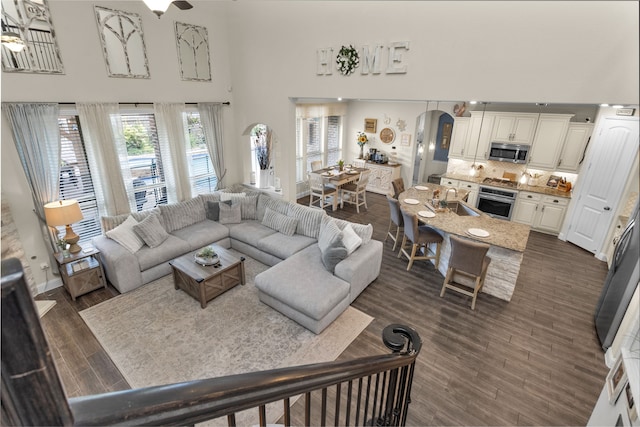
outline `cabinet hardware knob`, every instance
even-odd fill
[[[532,196],[530,195],[528,195],[527,198],[532,198]]]
[[[609,211],[611,208],[608,206],[604,207],[605,212],[606,211]]]

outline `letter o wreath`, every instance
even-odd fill
[[[336,62],[339,72],[343,75],[347,76],[353,73],[359,65],[359,56],[355,48],[351,45],[347,47],[343,45],[338,54],[336,58]]]

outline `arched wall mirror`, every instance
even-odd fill
[[[63,65],[48,5],[46,0],[2,0],[2,69],[6,72],[18,72],[56,74],[64,74]],[[17,42],[12,44],[5,43],[10,38]]]
[[[100,34],[107,71],[109,77],[142,78],[149,78],[150,76],[142,26],[142,20],[138,14],[96,6],[94,6],[98,28]]]
[[[189,81],[211,81],[210,56],[209,52],[208,33],[206,28],[204,27],[179,22],[175,22],[175,32],[180,72],[182,80]]]

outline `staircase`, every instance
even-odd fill
[[[189,425],[223,417],[229,426],[246,421],[247,414],[256,420],[251,422],[265,427],[269,418],[278,417],[281,425],[405,425],[416,358],[421,348],[420,336],[412,328],[397,324],[387,326],[382,333],[382,340],[392,353],[360,358],[348,361],[322,363],[178,383],[67,399],[59,378],[19,261],[14,258],[2,262],[2,395],[1,425],[95,426],[118,425]]]

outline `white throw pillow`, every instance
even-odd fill
[[[146,244],[134,230],[133,227],[139,223],[130,215],[124,222],[115,228],[107,232],[105,235],[118,243],[129,251],[135,253],[143,247]]]
[[[356,233],[352,227],[349,223],[342,231],[343,234],[342,239],[344,245],[347,250],[348,254],[349,255],[355,251],[362,243],[363,240]]]
[[[240,192],[242,193],[220,193],[220,201],[229,201],[229,200],[233,202],[237,201],[246,197],[246,193],[244,192]]]

